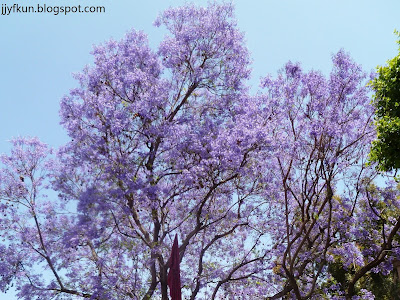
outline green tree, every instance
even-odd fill
[[[398,55],[387,61],[387,65],[378,67],[378,75],[371,83],[375,93],[374,100],[374,104],[376,108],[376,118],[377,138],[373,143],[370,156],[371,160],[377,162],[379,170],[384,171],[388,171],[400,169],[400,47]],[[394,33],[400,37],[400,33],[396,31]],[[400,39],[396,42],[400,45]]]

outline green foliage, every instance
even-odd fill
[[[391,189],[386,190],[386,197],[384,201],[377,201],[379,198],[379,189],[374,183],[370,183],[368,179],[364,180],[367,200],[360,205],[361,209],[366,211],[371,210],[376,211],[380,218],[372,218],[363,226],[368,232],[368,240],[362,239],[357,240],[357,245],[362,252],[381,242],[379,237],[373,242],[374,232],[383,232],[392,224],[390,220],[397,218],[400,214],[400,210],[389,195],[396,192],[396,190],[400,190],[400,184],[393,186],[393,190]],[[371,292],[375,297],[375,299],[384,300],[400,300],[400,284],[398,271],[394,263],[393,269],[385,274],[378,272],[369,272],[356,283],[354,290],[354,295],[362,296],[362,290],[365,289]],[[346,267],[342,257],[338,255],[333,255],[334,261],[328,263],[328,271],[330,275],[322,286],[320,293],[323,295],[325,288],[329,289],[330,286],[339,284],[343,289],[347,289],[350,282],[360,267],[353,264]],[[329,299],[333,295],[338,296],[337,291],[331,291],[329,296],[322,296],[322,299]],[[339,203],[343,200],[338,196],[334,197]],[[395,241],[399,242],[399,237],[395,237]]]
[[[360,280],[356,285],[355,290],[356,295],[360,293],[361,289],[366,289],[372,292],[376,299],[385,300],[400,300],[400,291],[399,284],[397,276],[397,270],[393,269],[388,275],[384,275],[380,273],[375,273],[371,272],[362,278]],[[333,276],[327,283],[327,287],[328,286],[339,283],[342,287],[346,287],[350,279],[354,275],[355,271],[352,267],[347,269],[338,261],[328,264],[329,273]]]
[[[374,104],[376,108],[376,116],[377,138],[373,143],[370,155],[370,160],[378,163],[379,170],[384,171],[389,171],[400,168],[400,48],[399,55],[388,61],[386,66],[378,67],[378,76],[370,83],[375,91]],[[396,31],[395,32],[400,38],[400,33]],[[400,45],[400,39],[397,43]]]
[[[367,287],[374,295],[375,299],[388,300],[400,300],[398,285],[396,282],[396,272],[394,269],[391,273],[385,276],[381,274],[375,273],[371,273],[364,277],[360,282],[363,287]]]
[[[329,264],[328,268],[329,272],[332,276],[334,279],[335,283],[339,283],[343,286],[346,286],[346,284],[350,278],[349,274],[350,275],[354,274],[354,270],[346,270],[343,266],[339,261],[337,261],[330,264]]]

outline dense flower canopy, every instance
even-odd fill
[[[192,5],[168,9],[157,18],[155,25],[167,27],[168,33],[157,50],[151,49],[143,32],[132,30],[120,41],[111,40],[93,49],[94,63],[75,76],[80,85],[61,100],[60,118],[71,140],[56,152],[35,138],[15,138],[11,154],[1,156],[0,183],[1,232],[0,289],[4,292],[14,283],[20,299],[168,299],[167,277],[173,240],[178,234],[183,299],[336,299],[373,299],[375,290],[370,278],[375,274],[386,280],[399,256],[400,205],[397,186],[389,182],[384,188],[374,184],[375,169],[365,164],[375,133],[367,74],[342,50],[332,56],[333,67],[328,77],[317,71],[304,71],[298,63],[288,62],[275,77],[268,76],[263,79],[258,94],[249,93],[250,57],[234,18],[232,4],[214,4],[205,8]]]

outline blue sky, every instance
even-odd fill
[[[150,1],[126,0],[36,0],[0,0],[0,4],[35,5],[39,4],[56,5],[103,5],[106,9],[106,13],[57,15],[47,14],[12,14],[8,16],[0,15],[0,153],[9,150],[8,140],[14,136],[37,136],[43,141],[55,147],[60,146],[69,139],[59,124],[58,110],[60,98],[77,85],[71,74],[79,71],[87,64],[92,62],[90,52],[93,44],[98,44],[110,38],[119,39],[131,28],[144,30],[148,35],[151,45],[155,47],[162,38],[163,30],[152,26],[154,19],[165,7],[182,5],[185,1],[175,0],[154,0]],[[259,78],[269,73],[275,74],[287,60],[300,61],[305,69],[320,69],[325,73],[329,72],[331,64],[331,55],[342,48],[351,53],[354,59],[368,71],[392,58],[398,51],[394,29],[400,30],[400,0],[373,1],[369,0],[265,0],[261,1],[247,0],[235,0],[236,12],[239,28],[245,32],[247,43],[253,59],[253,76],[251,84],[258,85]],[[0,300],[16,300],[12,293],[5,295],[0,294]],[[208,1],[193,1],[204,5]]]

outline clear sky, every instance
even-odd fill
[[[162,38],[163,30],[152,26],[154,19],[165,7],[182,5],[185,1],[175,0],[151,0],[147,1],[131,0],[0,0],[2,7],[17,4],[21,6],[26,5],[69,6],[78,5],[85,6],[89,5],[105,7],[105,13],[56,15],[49,13],[12,13],[8,15],[0,15],[0,153],[9,150],[8,140],[14,136],[37,136],[43,141],[55,147],[60,146],[69,139],[59,124],[58,108],[60,98],[77,85],[71,74],[79,71],[87,64],[92,62],[90,52],[93,44],[98,44],[110,38],[119,39],[131,28],[145,30],[154,49]],[[305,69],[319,69],[326,73],[331,69],[331,55],[342,48],[351,53],[354,59],[368,71],[383,64],[397,53],[396,36],[392,33],[396,29],[400,30],[400,0],[394,0],[273,0],[235,0],[235,5],[239,28],[245,32],[247,43],[253,59],[253,77],[251,83],[257,86],[260,77],[269,73],[274,74],[289,60],[301,62]],[[0,294],[0,300],[16,300],[12,291],[5,295]],[[208,1],[193,1],[203,5]]]

